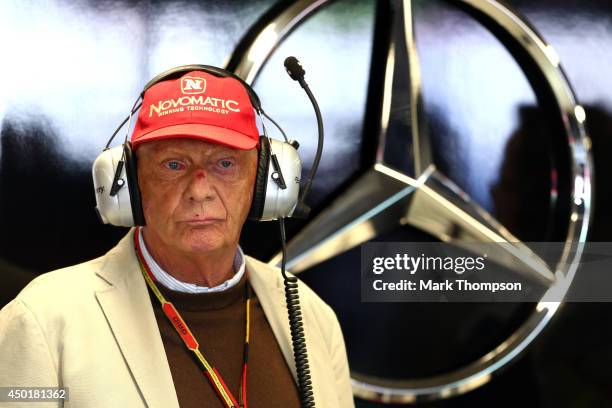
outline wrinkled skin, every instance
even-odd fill
[[[180,280],[209,286],[221,283],[231,274],[233,259],[243,225],[248,215],[251,203],[257,163],[257,149],[240,150],[214,143],[195,139],[176,138],[145,142],[137,150],[138,181],[141,193],[146,225],[143,230],[147,247],[159,264],[167,271]]]

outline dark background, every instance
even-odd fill
[[[33,276],[104,254],[127,230],[100,225],[95,217],[90,165],[147,80],[162,70],[189,62],[223,66],[249,28],[277,2],[273,1],[54,1],[41,2],[3,1],[0,5],[0,129],[0,305],[7,303]],[[477,202],[524,241],[557,240],[549,212],[551,141],[556,131],[521,68],[505,47],[476,20],[454,7],[452,1],[415,1],[415,31],[423,78],[424,109],[433,142],[436,164]],[[307,78],[321,105],[327,129],[325,152],[310,201],[315,214],[332,201],[373,160],[371,123],[381,105],[376,97],[380,81],[380,32],[386,24],[380,1],[337,0],[296,29],[272,56],[254,84],[268,113],[281,122],[289,134],[300,141],[306,172],[316,147],[316,128],[311,109],[300,89],[285,74],[281,61],[288,55],[297,55],[307,70]],[[434,304],[363,305],[359,298],[359,250],[353,250],[302,274],[302,278],[335,308],[343,327],[352,368],[360,372],[394,378],[418,378],[456,368],[479,357],[503,340],[529,311],[524,305],[468,308]],[[610,304],[564,304],[554,320],[517,361],[481,389],[444,401],[421,404],[430,407],[514,406],[553,407],[612,407],[612,329],[608,321]],[[535,0],[508,2],[530,21],[558,53],[566,73],[587,113],[587,128],[592,139],[595,168],[595,210],[588,239],[611,242],[609,156],[612,151],[612,4],[608,2]],[[242,245],[247,253],[265,261],[279,249],[277,225],[246,225]],[[376,240],[428,240],[423,234],[404,227]],[[293,221],[288,226],[292,236],[304,223]],[[358,401],[358,406],[371,407],[377,404]]]

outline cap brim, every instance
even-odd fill
[[[228,146],[236,149],[247,150],[255,148],[258,144],[258,140],[233,130],[216,126],[201,124],[179,124],[165,127],[148,133],[131,142],[134,149],[143,142],[174,138],[186,138],[210,141]]]

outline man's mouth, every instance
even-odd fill
[[[184,223],[195,226],[202,225],[208,225],[213,224],[217,222],[223,221],[223,219],[210,217],[207,217],[203,218],[195,218],[182,221]]]

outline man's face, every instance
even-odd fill
[[[257,149],[237,150],[218,144],[193,139],[167,139],[143,143],[137,150],[138,181],[142,197],[143,208],[146,222],[146,236],[179,252],[192,253],[204,253],[227,247],[235,246],[238,242],[241,230],[250,208],[257,164]]]

